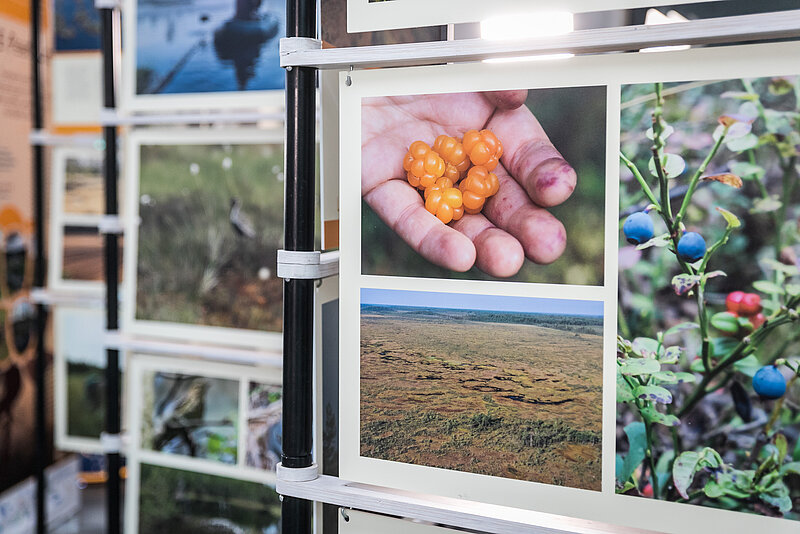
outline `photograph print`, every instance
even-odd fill
[[[595,301],[373,289],[361,288],[360,333],[360,456],[364,457],[525,481],[599,491],[601,486],[603,302]]]
[[[103,342],[105,331],[105,322],[104,311],[100,308],[70,308],[62,307],[55,310],[54,321],[57,365],[61,366],[65,383],[56,385],[66,393],[57,401],[66,403],[66,422],[58,421],[57,424],[63,426],[65,436],[99,440],[101,432],[105,430],[106,352]]]
[[[143,409],[141,431],[141,445],[143,449],[209,460],[236,466],[238,456],[239,380],[166,372],[149,371],[143,374]]]
[[[259,469],[273,471],[281,460],[282,444],[282,389],[280,385],[268,384],[256,382],[248,382],[247,427],[245,465]]]
[[[139,157],[138,193],[129,201],[140,220],[136,242],[137,254],[130,272],[136,279],[135,294],[130,303],[137,321],[169,323],[198,332],[198,327],[223,327],[278,334],[282,329],[282,281],[276,277],[277,251],[283,244],[283,150],[280,144],[251,142],[230,144],[199,142],[162,144],[143,141],[136,149]],[[218,134],[213,139],[226,139]]]
[[[95,215],[99,216],[105,214],[105,202],[103,178],[103,153],[99,151],[76,151],[67,153],[64,157],[64,170],[59,172],[64,172],[63,213],[67,215],[77,214],[86,215]]]
[[[522,90],[367,97],[361,100],[361,274],[514,281],[598,286],[604,284],[606,89],[603,85]]]
[[[138,507],[128,514],[138,516],[138,534],[171,534],[177,532],[190,532],[194,534],[279,534],[281,530],[281,505],[279,496],[271,486],[263,484],[143,463],[139,464]]]
[[[134,92],[135,96],[176,95],[280,90],[284,88],[285,73],[279,64],[279,38],[285,35],[285,3],[279,0],[127,0],[135,11],[135,20],[129,21],[133,31],[128,41],[134,49]]]
[[[800,301],[800,187],[800,76],[794,75],[667,83],[655,82],[622,86],[619,263],[619,310],[617,360],[617,435],[616,492],[621,494],[798,522],[800,518],[800,335],[797,318]]]

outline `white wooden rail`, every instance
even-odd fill
[[[453,62],[467,62],[488,59],[562,53],[586,54],[591,53],[633,51],[649,47],[676,45],[695,45],[757,41],[780,38],[800,38],[800,9],[788,11],[698,20],[666,25],[647,26],[643,25],[575,31],[566,35],[506,41],[489,41],[481,39],[323,49],[319,40],[304,38],[283,38],[280,45],[280,63],[282,67],[302,66],[323,69],[345,70],[350,67],[359,68],[426,65]]]
[[[314,480],[302,482],[289,481],[279,477],[276,488],[279,494],[365,511],[385,514],[493,534],[655,534],[655,531],[645,531],[596,522],[501,506],[429,495],[418,494],[351,482],[334,477],[322,475]]]

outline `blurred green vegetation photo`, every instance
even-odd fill
[[[141,147],[139,226],[136,314],[138,319],[280,332],[282,326],[282,282],[275,276],[277,251],[283,244],[283,150],[277,144],[243,145],[149,145]]]

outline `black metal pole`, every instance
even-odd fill
[[[45,332],[47,311],[44,305],[38,304],[36,308],[36,333],[37,341],[35,371],[35,441],[37,492],[36,497],[36,526],[37,534],[44,534],[46,530],[46,484],[45,469],[51,462],[52,455],[47,438],[46,411],[46,373]],[[44,286],[46,262],[44,248],[44,169],[43,148],[39,143],[33,146],[33,158],[35,241],[34,286],[40,288]],[[41,12],[40,0],[30,0],[31,18],[30,23],[31,37],[32,101],[32,125],[35,130],[42,130],[43,124],[41,79],[40,64],[41,44],[40,40]]]
[[[313,312],[314,280],[285,280],[284,285],[284,355],[283,386],[284,390],[283,417],[284,423],[282,464],[289,468],[302,468],[312,465],[313,361]],[[289,251],[312,251],[314,246],[315,151],[315,68],[287,68],[286,79],[285,233],[285,249]],[[316,37],[316,4],[314,0],[286,0],[286,37]],[[312,502],[286,496],[282,503],[282,533],[287,534],[310,534],[312,530]]]
[[[115,73],[117,42],[119,34],[119,15],[114,9],[101,9],[104,94],[104,106],[108,109],[115,109]],[[118,308],[119,236],[115,233],[106,233],[104,246],[106,294],[106,330],[118,330]],[[106,433],[112,436],[118,436],[121,430],[119,352],[115,349],[107,349],[106,376]],[[121,459],[119,451],[106,453],[107,474],[107,533],[118,534],[121,528],[121,481],[120,477]],[[105,211],[107,215],[118,215],[117,174],[117,133],[116,126],[104,126],[105,154],[104,165]]]

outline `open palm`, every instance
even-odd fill
[[[494,92],[366,98],[362,102],[362,196],[382,220],[416,251],[432,263],[456,271],[467,271],[474,265],[491,276],[508,277],[518,273],[526,257],[535,263],[550,263],[561,255],[566,245],[566,233],[563,225],[544,208],[558,205],[569,197],[576,184],[575,172],[554,147],[529,109],[523,106],[527,91]],[[461,138],[467,130],[490,128],[503,144],[504,153],[495,172],[501,184],[498,193],[488,199],[481,214],[467,215],[448,226],[427,211],[417,190],[407,183],[402,165],[404,155],[413,141],[422,139],[430,144],[440,133]]]

